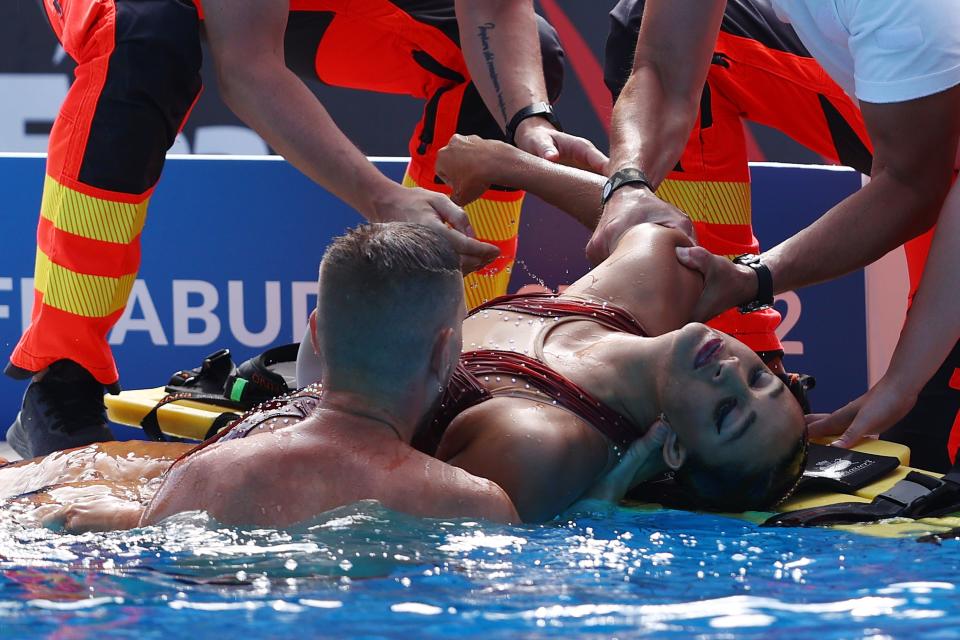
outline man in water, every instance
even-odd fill
[[[322,262],[317,312],[310,318],[314,348],[323,352],[326,369],[322,395],[317,384],[248,413],[228,431],[200,445],[136,442],[98,444],[0,468],[0,499],[12,501],[30,520],[77,530],[129,528],[187,510],[204,510],[224,524],[289,525],[330,509],[364,499],[376,499],[389,508],[421,516],[481,517],[497,521],[519,520],[508,496],[495,484],[415,450],[409,444],[416,430],[431,417],[459,355],[464,304],[457,255],[436,231],[420,225],[397,223],[363,226],[334,241]],[[583,496],[619,500],[662,443],[662,432],[655,430],[629,448],[622,464],[597,480]]]
[[[471,516],[506,522],[518,519],[508,496],[494,484],[414,450],[409,443],[417,427],[434,405],[454,368],[459,354],[464,306],[459,256],[439,232],[422,225],[395,223],[362,226],[333,241],[322,261],[315,327],[317,347],[324,351],[327,373],[322,394],[314,387],[303,390],[280,411],[255,413],[218,438],[197,447],[144,443],[96,445],[0,470],[0,485],[4,495],[41,490],[55,505],[44,507],[46,520],[68,520],[72,528],[125,528],[152,523],[180,511],[205,510],[222,523],[280,526],[296,523],[335,507],[365,499],[377,499],[388,508],[417,515],[444,517]],[[162,471],[162,480],[154,498],[144,512],[145,491],[131,492],[131,485],[156,484]],[[139,472],[123,459],[131,451],[134,457],[165,455],[165,461],[142,457]],[[66,481],[70,498],[62,509],[56,503]],[[105,459],[119,461],[121,471],[104,471]],[[169,457],[181,455],[167,471]]]

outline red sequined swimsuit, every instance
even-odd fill
[[[595,427],[613,443],[624,448],[644,433],[628,419],[595,398],[587,391],[538,360],[512,351],[492,350],[476,350],[461,354],[458,366],[441,399],[441,407],[432,422],[414,438],[413,445],[422,451],[433,455],[448,425],[462,412],[489,399],[507,394],[488,391],[479,379],[485,376],[500,376],[518,378]],[[548,294],[526,294],[499,297],[475,309],[470,315],[487,310],[509,311],[547,318],[575,317],[596,322],[612,329],[639,336],[646,336],[645,330],[629,312],[614,305],[583,300],[562,299]]]

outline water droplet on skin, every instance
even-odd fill
[[[501,382],[501,378],[500,376],[496,376],[496,379],[495,377],[496,382]]]
[[[485,382],[488,382],[490,378],[488,377],[490,376],[485,376],[484,379]]]
[[[517,379],[515,378],[511,378],[511,382],[513,383],[516,383],[517,381]]]

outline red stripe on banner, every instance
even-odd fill
[[[947,447],[949,458],[952,462],[956,462],[957,458],[957,452],[960,447],[960,412],[958,412],[953,423],[949,437]]]
[[[612,109],[611,98],[603,80],[603,69],[584,38],[555,0],[541,0],[541,4],[548,20],[556,29],[572,67],[586,94],[589,101],[605,130],[609,133]]]

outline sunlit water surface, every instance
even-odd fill
[[[70,638],[114,636],[137,638],[325,637],[484,638],[770,637],[811,638],[905,637],[956,638],[960,627],[960,599],[956,591],[960,542],[919,543],[912,539],[886,540],[827,530],[771,530],[728,518],[671,511],[617,509],[542,526],[499,526],[468,521],[418,520],[386,511],[372,502],[340,509],[294,531],[225,529],[197,514],[182,515],[157,527],[109,534],[70,535],[20,527],[0,512],[0,636]]]

